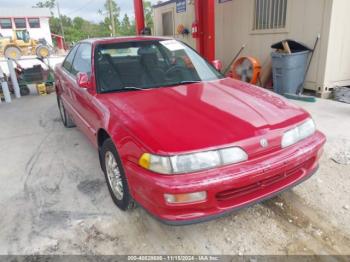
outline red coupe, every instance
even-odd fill
[[[264,89],[225,77],[187,45],[172,39],[149,37],[129,37],[85,40],[77,44],[69,53],[63,63],[55,68],[58,107],[65,127],[78,126],[98,149],[100,162],[113,200],[120,209],[125,210],[137,203],[158,219],[169,224],[187,224],[211,219],[272,197],[303,182],[316,172],[326,136],[316,130],[314,122],[308,113],[279,96]]]

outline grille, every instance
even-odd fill
[[[275,176],[262,180],[250,185],[239,188],[232,189],[220,192],[216,194],[216,198],[218,201],[222,201],[229,200],[250,194],[267,187],[277,183],[285,179],[287,179],[294,175],[299,175],[301,171],[302,172],[304,168],[308,168],[313,164],[314,160],[315,159],[311,159],[283,173],[278,174]]]

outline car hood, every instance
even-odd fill
[[[220,147],[237,143],[262,134],[275,133],[303,120],[309,116],[305,111],[291,104],[285,99],[269,91],[235,80],[226,78],[221,80],[171,87],[156,88],[148,90],[103,94],[104,98],[111,114],[115,113],[118,120],[153,153],[164,154],[173,154]]]

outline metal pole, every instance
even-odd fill
[[[143,1],[141,0],[134,0],[134,7],[136,26],[136,33],[137,35],[141,34],[141,31],[144,30],[145,26],[145,21],[144,12]]]
[[[14,90],[16,98],[20,98],[21,97],[20,92],[19,84],[18,83],[16,73],[14,68],[13,63],[11,59],[9,59],[7,60],[8,64],[8,67],[11,78],[11,80]]]
[[[195,19],[198,24],[199,38],[197,38],[196,47],[197,51],[205,58],[209,61],[215,60],[215,0],[205,0],[207,1],[199,0],[195,0]]]
[[[111,22],[112,32],[112,36],[115,36],[116,35],[115,24],[113,12],[113,9],[112,0],[109,0],[108,2],[109,6],[110,22]]]
[[[2,87],[2,91],[4,95],[5,101],[7,103],[11,103],[11,97],[8,86],[7,82],[5,81],[3,72],[0,66],[0,82]],[[1,102],[1,97],[0,99],[0,104]]]
[[[59,20],[61,32],[63,39],[64,37],[64,31],[62,22],[62,18],[61,16],[59,4],[58,0],[56,0],[57,11],[58,13]]]

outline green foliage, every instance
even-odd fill
[[[55,1],[56,0],[44,0],[46,1],[41,1],[36,4],[35,7],[42,8],[47,8],[52,9],[56,6]]]
[[[125,14],[120,26],[119,34],[122,36],[136,35],[135,34],[135,27],[134,23],[130,22],[129,16],[126,14]]]
[[[110,35],[110,31],[108,27],[104,22],[98,23],[93,23],[86,20],[80,17],[75,17],[73,20],[65,15],[61,16],[62,22],[65,32],[65,39],[66,43],[75,43],[79,41],[87,38],[98,37],[105,37]],[[50,25],[52,33],[59,34],[61,33],[59,22],[59,18],[53,16],[50,20]]]
[[[117,36],[120,29],[120,23],[119,19],[120,13],[120,8],[115,0],[112,0],[111,3],[112,9],[112,13],[114,20],[115,25],[115,29],[117,34]],[[105,24],[106,22],[109,28],[110,25],[111,27],[110,14],[109,0],[106,0],[104,5],[105,13],[101,13],[104,14],[106,16],[105,20]]]
[[[143,3],[144,7],[145,17],[145,22],[146,26],[152,29],[153,31],[154,25],[153,18],[153,14],[152,5],[150,1],[144,1]]]
[[[105,17],[103,22],[97,23],[91,22],[80,17],[71,18],[65,15],[61,16],[63,26],[65,34],[65,41],[69,44],[75,43],[83,39],[95,37],[106,37],[111,35],[111,23],[109,13],[109,5],[108,0],[106,0],[104,4],[104,11],[100,10],[97,12]],[[112,0],[112,13],[114,17],[116,32],[117,36],[122,36],[135,35],[135,21],[126,14],[120,20],[120,8],[115,0]],[[146,26],[153,29],[153,15],[151,3],[150,1],[144,1],[145,17]],[[50,25],[52,33],[60,35],[61,33],[59,18],[52,15],[50,19]],[[44,0],[37,3],[34,7],[50,8],[51,12],[54,7],[55,9],[55,0]]]

